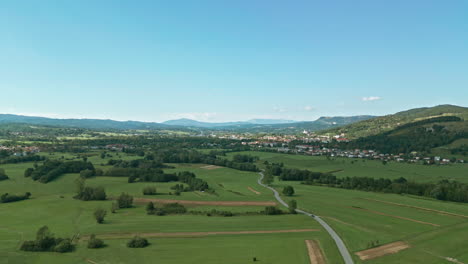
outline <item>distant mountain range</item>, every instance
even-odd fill
[[[25,124],[41,126],[68,127],[101,130],[153,130],[168,129],[177,130],[181,129],[188,130],[224,130],[246,132],[295,132],[305,130],[315,131],[340,126],[367,119],[374,117],[372,116],[331,117],[322,117],[314,121],[298,121],[278,119],[254,119],[246,121],[213,123],[199,121],[188,119],[169,120],[161,123],[151,122],[127,121],[104,120],[98,119],[62,119],[5,114],[0,114],[0,124]]]
[[[247,121],[229,122],[212,123],[210,122],[203,122],[190,119],[182,118],[183,119],[169,120],[161,123],[167,125],[183,126],[196,127],[208,128],[225,127],[233,126],[252,125],[265,125],[280,124],[284,124],[297,123],[298,121],[291,120],[275,119],[252,119]]]
[[[395,114],[378,117],[366,115],[342,117],[338,116],[332,117],[321,117],[314,121],[298,121],[278,119],[254,119],[246,121],[212,123],[186,119],[169,120],[161,123],[151,122],[127,121],[104,120],[98,119],[61,119],[15,115],[9,114],[0,114],[0,129],[5,127],[1,124],[24,124],[40,126],[66,127],[99,130],[184,130],[182,131],[219,130],[238,132],[265,133],[298,133],[304,130],[311,131],[321,131],[321,133],[330,133],[334,134],[345,133],[351,138],[364,137],[374,135],[394,129],[399,126],[409,123],[431,118],[442,116],[457,116],[464,120],[468,120],[468,108],[451,105],[441,105],[433,107],[418,108],[400,112]]]

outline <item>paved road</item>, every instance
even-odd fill
[[[354,263],[349,252],[341,239],[335,231],[324,221],[318,216],[312,214],[302,210],[296,209],[296,212],[309,216],[316,220],[317,222],[321,224],[334,240],[343,258],[345,264],[354,264]],[[287,202],[283,201],[278,192],[273,188],[262,183],[262,180],[264,176],[263,172],[260,172],[261,177],[258,180],[258,184],[271,190],[272,190],[277,201],[283,205],[283,206],[288,207]]]

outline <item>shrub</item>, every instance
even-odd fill
[[[90,237],[89,241],[88,239],[88,243],[87,247],[91,249],[100,248],[104,247],[104,243],[103,240],[96,238],[96,237],[93,233]]]
[[[97,223],[102,224],[104,221],[104,219],[107,213],[106,210],[102,209],[103,208],[99,208],[94,211],[94,216],[97,222]]]
[[[74,247],[70,239],[54,238],[54,236],[49,230],[47,226],[43,226],[37,231],[36,236],[36,240],[30,241],[24,241],[19,250],[27,251],[46,252],[53,252],[53,251],[61,253],[73,251]]]
[[[152,186],[147,186],[149,187],[145,187],[143,190],[143,194],[146,195],[156,195],[156,187]]]
[[[274,206],[267,206],[266,208],[265,206],[264,214],[269,215],[279,215],[283,213],[281,210]]]
[[[118,197],[117,202],[119,208],[131,208],[133,204],[133,197],[131,195],[124,193],[123,193]]]
[[[73,247],[74,248],[70,240],[68,239],[63,239],[54,247],[54,251],[57,252],[62,253],[69,252],[73,251]]]
[[[136,236],[130,240],[127,244],[127,247],[132,248],[143,248],[149,245],[149,243],[147,239],[139,237],[140,236]]]
[[[80,177],[85,178],[90,178],[94,176],[95,176],[95,172],[94,170],[86,169],[81,171],[80,172]]]
[[[12,202],[19,201],[27,199],[31,196],[31,193],[29,192],[27,192],[23,195],[15,195],[7,193],[4,194],[0,196],[0,202],[3,203],[7,203]]]

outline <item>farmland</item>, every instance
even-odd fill
[[[247,154],[259,157],[262,162],[266,161],[277,163],[284,163],[285,167],[301,169],[306,169],[319,172],[331,172],[338,177],[351,177],[356,176],[363,177],[384,178],[395,179],[401,177],[418,182],[434,182],[445,179],[468,183],[468,164],[456,164],[429,166],[417,164],[390,162],[384,165],[381,161],[360,159],[340,158],[336,158],[328,159],[322,156],[311,156],[283,154],[268,152],[260,152],[248,151],[246,152],[240,152],[228,153],[229,157],[238,154]]]
[[[223,263],[235,263],[251,261],[253,257],[266,263],[284,263],[290,261],[297,263],[308,263],[309,256],[304,241],[310,239],[319,241],[321,248],[329,263],[340,263],[341,259],[333,242],[316,222],[303,215],[284,215],[270,216],[258,214],[242,215],[246,212],[256,212],[263,210],[264,206],[186,205],[189,210],[208,211],[212,209],[232,211],[241,215],[231,217],[225,217],[187,214],[183,215],[151,216],[145,213],[145,203],[135,203],[133,208],[120,209],[114,214],[108,212],[104,224],[97,224],[93,217],[93,211],[97,208],[110,209],[113,200],[87,202],[73,199],[75,188],[74,182],[79,174],[66,174],[47,184],[39,183],[23,176],[24,169],[33,166],[32,162],[2,165],[11,179],[0,182],[0,192],[19,193],[27,191],[32,193],[31,199],[13,203],[1,204],[0,216],[2,220],[0,228],[0,263],[128,263],[137,260],[141,263],[154,263],[155,258],[162,263],[193,263],[194,258],[204,263],[218,263],[222,259]],[[230,201],[275,202],[271,192],[255,183],[259,175],[252,172],[244,172],[226,168],[206,169],[204,164],[171,164],[174,168],[167,171],[191,171],[196,173],[197,177],[207,180],[215,191],[216,195],[200,192],[184,192],[179,196],[169,195],[171,183],[137,183],[129,184],[126,177],[107,177],[103,176],[91,178],[86,181],[88,186],[104,186],[110,199],[125,191],[136,198],[169,199],[206,202],[221,201]],[[33,239],[38,228],[46,224],[56,236],[65,237],[79,236],[75,251],[63,254],[53,253],[30,253],[17,250],[24,240]],[[125,243],[135,234],[147,235],[151,245],[144,249],[128,249]],[[101,249],[87,249],[85,238],[91,234],[102,236],[107,246]],[[156,186],[159,195],[143,196],[141,190],[146,186]],[[90,155],[89,160],[93,161],[98,167],[107,169],[106,160]],[[193,232],[234,232],[230,234],[222,233],[218,235],[198,235]],[[49,157],[75,159],[71,154],[54,154]],[[122,154],[123,159],[131,160],[137,157]],[[174,237],[172,233],[191,233]],[[287,232],[300,229],[314,231]],[[248,187],[254,188],[258,193],[252,192]],[[263,233],[281,231],[281,233]],[[161,235],[154,237],[156,233]]]
[[[408,195],[388,194],[306,185],[293,181],[280,181],[276,180],[273,185],[280,193],[284,186],[293,186],[296,194],[291,199],[297,200],[299,208],[320,216],[339,234],[351,252],[356,253],[369,248],[371,244],[382,245],[403,240],[410,247],[397,253],[367,260],[366,263],[449,263],[446,258],[455,259],[464,263],[468,261],[466,250],[468,246],[468,208],[466,204],[439,201],[431,199]],[[312,157],[282,154],[257,152],[241,152],[260,157],[259,165],[266,160],[270,162],[283,162],[285,166],[318,171],[339,171],[334,175],[341,176],[374,176],[394,178],[398,176],[407,177],[417,181],[429,182],[439,180],[438,174],[443,175],[448,178],[466,182],[468,178],[466,174],[466,165],[460,165],[432,167],[410,164],[390,163],[386,165],[373,161],[358,161],[351,163],[351,159],[329,160],[323,157]],[[362,262],[357,255],[353,254],[356,263]]]

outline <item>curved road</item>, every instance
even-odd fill
[[[296,209],[296,212],[309,216],[316,220],[317,222],[321,224],[334,240],[343,258],[345,264],[354,264],[354,263],[349,252],[341,239],[333,229],[324,221],[318,216],[312,214],[304,211],[302,210]],[[263,172],[260,172],[261,177],[258,180],[258,184],[273,191],[275,197],[277,201],[283,205],[283,206],[288,207],[287,202],[283,201],[278,192],[273,188],[262,183],[262,178],[263,180],[264,176]]]

